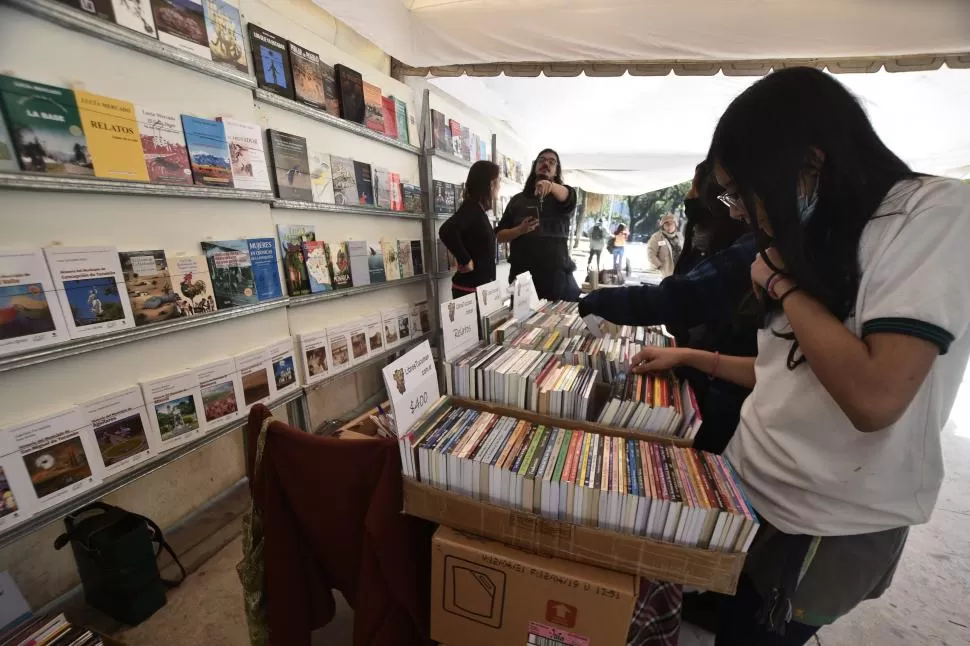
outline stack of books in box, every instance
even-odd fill
[[[687,381],[680,382],[672,373],[651,375],[631,373],[627,375],[620,375],[612,385],[608,400],[596,419],[598,423],[610,426],[693,439],[702,422],[694,392]]]

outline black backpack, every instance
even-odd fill
[[[590,239],[595,241],[599,241],[603,240],[605,236],[602,227],[596,224],[591,231]]]

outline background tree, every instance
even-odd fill
[[[661,217],[668,213],[682,214],[684,199],[690,188],[691,182],[687,181],[679,184],[636,196],[627,196],[626,200],[630,213],[630,232],[648,236],[658,229]]]

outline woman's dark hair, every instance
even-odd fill
[[[614,235],[620,234],[626,230],[626,226],[623,223],[619,224],[614,232]]]
[[[880,140],[858,100],[834,78],[814,68],[798,67],[775,71],[752,85],[732,101],[716,126],[708,158],[719,163],[733,181],[756,230],[758,203],[762,206],[772,230],[771,242],[760,232],[765,245],[774,245],[785,265],[785,272],[806,292],[824,304],[839,320],[846,320],[854,306],[860,280],[859,243],[864,228],[894,184],[917,175]],[[816,171],[818,201],[813,214],[802,224],[798,209],[799,181],[806,171]],[[789,368],[793,368],[805,358],[795,359],[797,344],[792,333],[778,335],[794,340],[789,356]],[[779,309],[779,304],[769,300],[768,309]]]
[[[471,201],[477,204],[481,204],[485,210],[492,208],[492,192],[491,183],[498,178],[500,170],[498,165],[490,161],[480,160],[472,164],[467,176],[462,197],[463,201]]]
[[[682,274],[689,270],[696,259],[693,258],[694,238],[694,226],[706,230],[708,237],[708,256],[715,255],[732,245],[736,240],[750,229],[744,222],[732,218],[728,207],[717,198],[724,190],[717,184],[713,171],[713,163],[709,160],[704,160],[695,167],[695,178],[698,189],[698,208],[693,209],[688,213],[684,232],[683,250],[674,268],[674,274]]]
[[[559,155],[555,150],[548,148],[541,150],[532,163],[529,175],[524,186],[523,192],[527,195],[534,195],[535,191],[535,185],[537,180],[535,170],[536,164],[539,158],[546,153],[552,153],[556,158],[556,172],[553,181],[558,184],[562,184],[562,167]]]

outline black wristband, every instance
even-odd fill
[[[799,286],[795,285],[787,291],[781,296],[777,300],[778,303],[783,303],[785,299],[793,293],[800,290]]]

